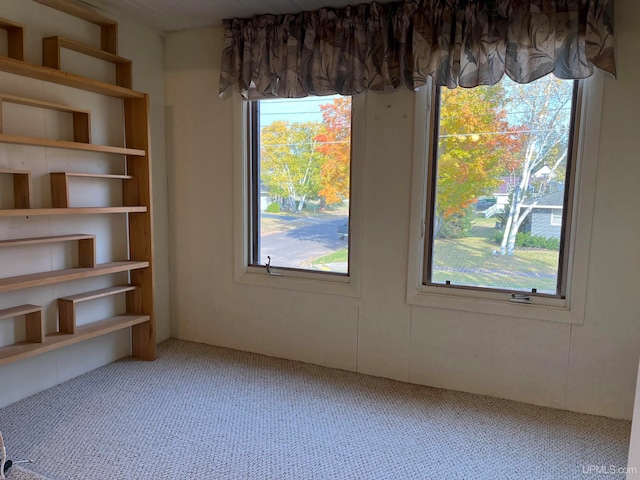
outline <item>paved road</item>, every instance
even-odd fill
[[[337,227],[346,224],[348,220],[347,216],[327,216],[294,218],[296,217],[284,217],[289,230],[265,235],[261,238],[261,262],[266,262],[267,255],[271,256],[273,265],[297,268],[309,268],[312,260],[337,250],[347,247],[349,241],[340,239],[337,233]]]

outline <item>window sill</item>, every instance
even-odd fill
[[[428,292],[426,287],[418,292],[408,292],[407,303],[411,305],[492,315],[504,316],[534,320],[546,321],[570,324],[583,324],[583,313],[580,308],[573,308],[567,299],[565,305],[536,304],[536,299],[532,298],[532,303],[517,303],[508,301],[508,293],[493,298],[474,298],[470,296],[463,296],[459,293],[447,288],[451,293],[436,293],[435,290],[445,290],[434,287],[430,287]]]
[[[254,267],[248,267],[245,271],[238,274],[235,279],[236,283],[261,287],[274,288],[323,294],[356,297],[360,296],[359,287],[354,283],[352,278],[348,276],[328,275],[320,273],[294,271],[296,272],[285,271],[274,269],[276,273],[285,273],[282,275],[273,275],[267,274],[264,268]]]

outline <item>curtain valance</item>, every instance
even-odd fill
[[[245,94],[253,86],[260,95],[295,98],[310,95],[357,94],[367,90],[380,91],[394,90],[403,84],[410,89],[419,88],[431,75],[437,85],[470,87],[495,84],[505,73],[518,83],[527,83],[551,73],[560,78],[577,79],[592,75],[595,67],[615,75],[615,62],[613,48],[613,0],[423,0],[380,4],[375,2],[337,9],[328,8],[288,15],[263,15],[248,19],[231,19],[224,22],[224,44],[221,65],[220,94],[232,87]]]

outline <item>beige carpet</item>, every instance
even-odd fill
[[[586,474],[591,465],[625,467],[630,433],[630,422],[537,407],[516,402],[413,385],[358,374],[183,341],[172,340],[159,345],[159,359],[153,363],[128,359],[111,364],[0,410],[0,426],[12,458],[27,458],[36,462],[27,467],[54,480],[117,480],[338,479],[622,479],[624,475]]]
[[[13,466],[9,471],[6,476],[6,480],[48,480],[46,477],[39,475],[24,468],[19,466]]]

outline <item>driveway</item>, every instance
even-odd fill
[[[348,216],[344,215],[339,216],[327,214],[301,217],[263,214],[263,218],[268,220],[269,227],[261,239],[261,262],[266,263],[267,256],[271,256],[273,266],[297,268],[310,268],[313,260],[327,254],[348,247],[348,240],[340,240],[336,228],[348,222]]]

